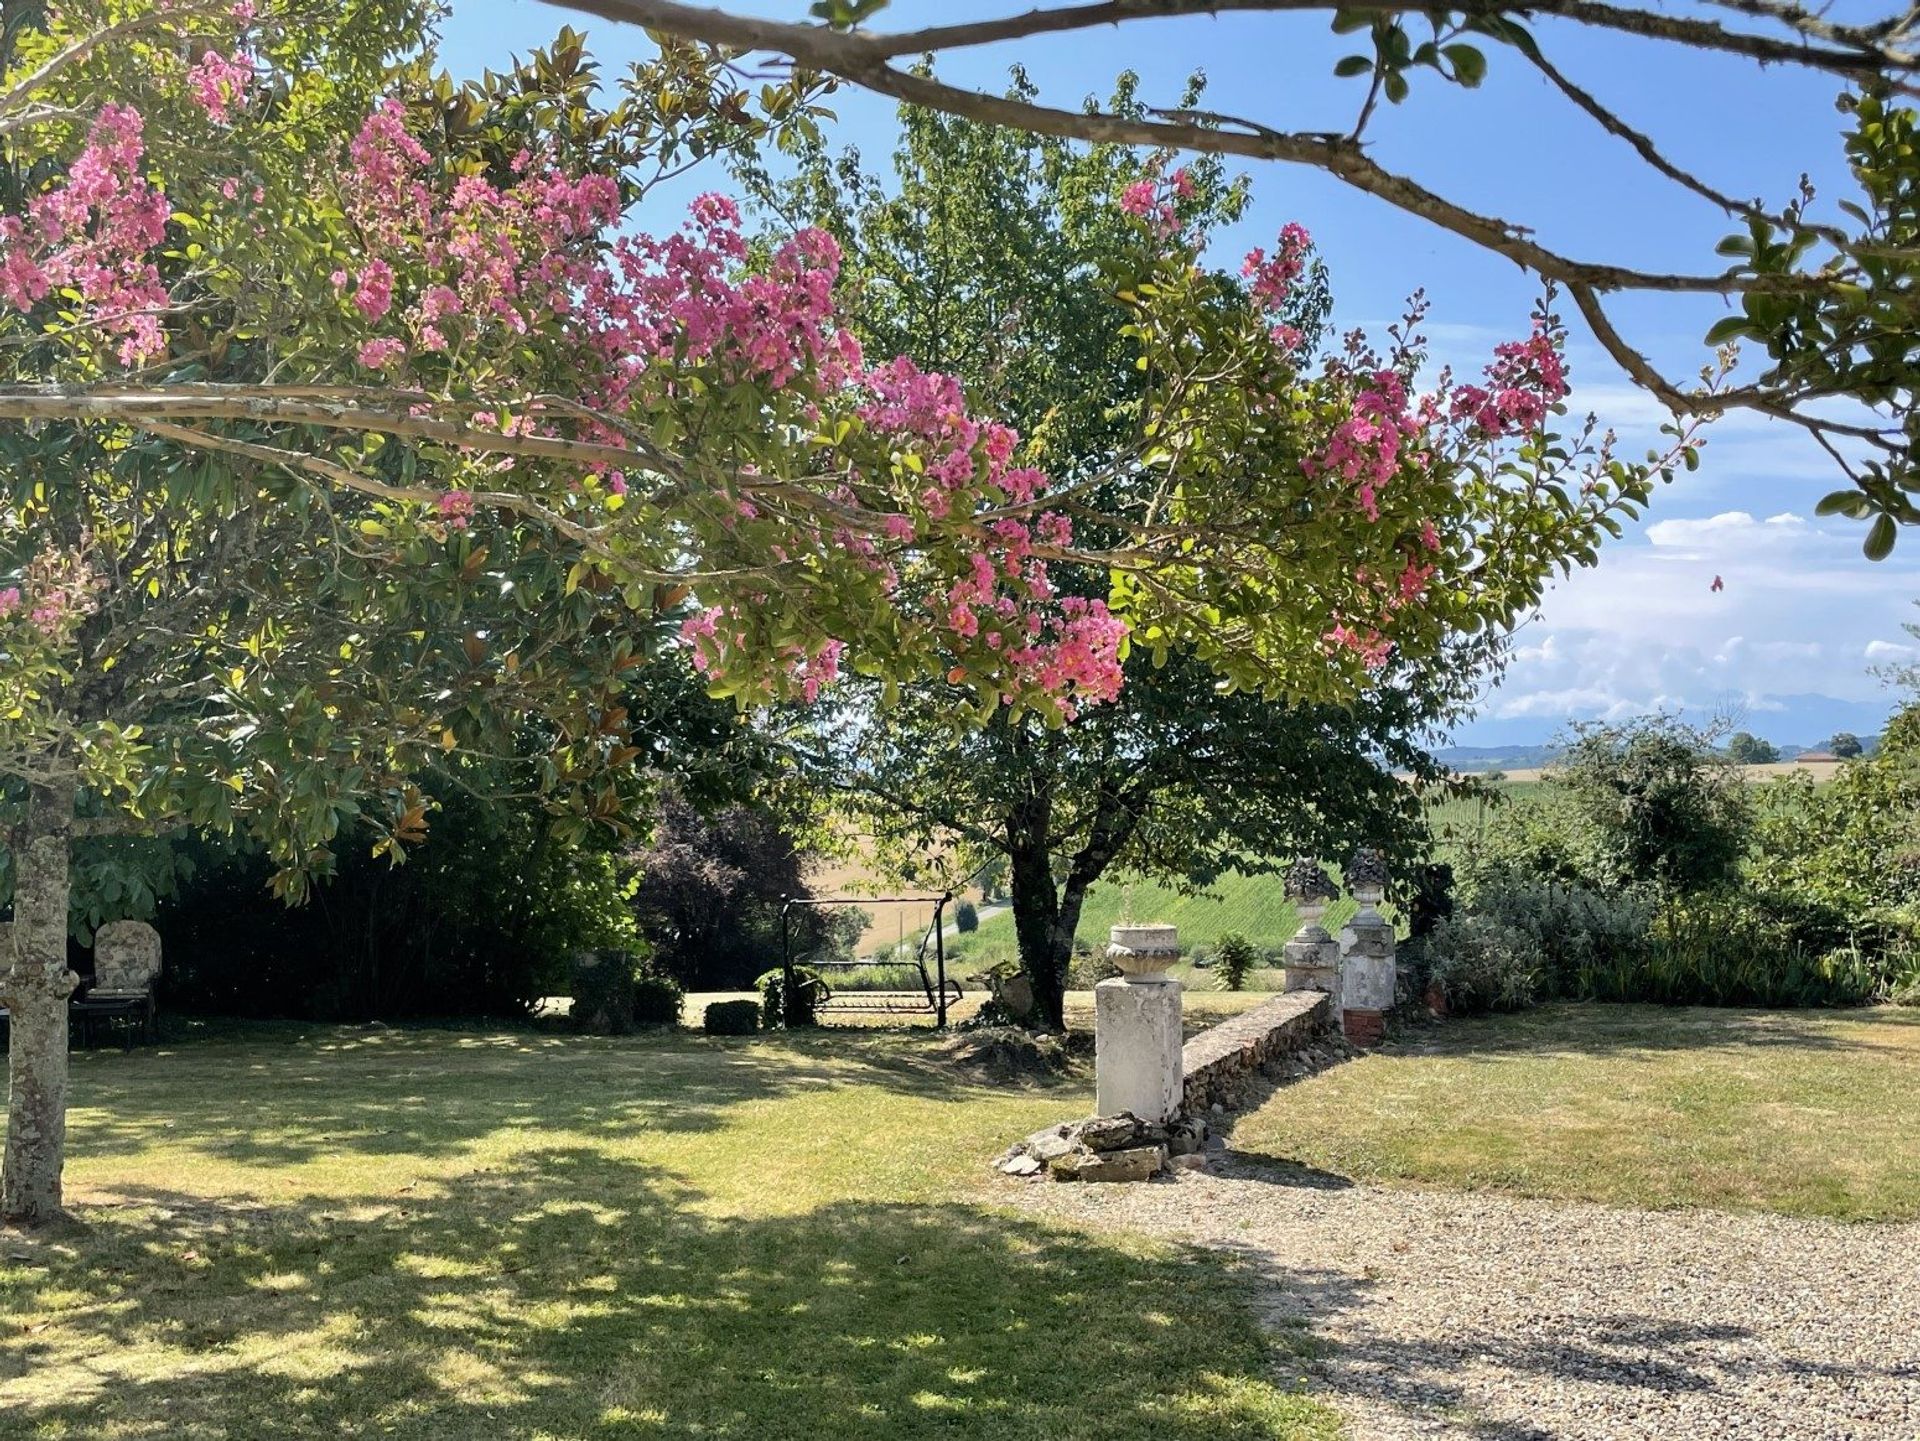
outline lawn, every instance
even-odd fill
[[[1360,1180],[1510,1191],[1649,1208],[1701,1206],[1856,1220],[1902,1220],[1920,1217],[1920,1128],[1913,1123],[1920,1086],[1920,1012],[1891,1008],[1849,1012],[1780,1012],[1560,1004],[1517,1016],[1453,1021],[1412,1035],[1286,1091],[1235,1128],[1236,1147]]]
[[[1032,1089],[970,1085],[930,1055],[925,1036],[857,1032],[722,1041],[682,1032],[611,1041],[538,1034],[253,1027],[217,1030],[183,1045],[76,1057],[69,1191],[87,1229],[0,1241],[0,1432],[21,1438],[590,1437],[815,1438],[1320,1438],[1336,1434],[1329,1412],[1295,1393],[1228,1262],[1155,1243],[1044,1226],[992,1208],[985,1161],[1012,1137],[1091,1106],[1085,1078]]]

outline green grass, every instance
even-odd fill
[[[1453,1021],[1412,1035],[1288,1090],[1235,1127],[1235,1146],[1366,1181],[1493,1189],[1646,1208],[1714,1207],[1855,1220],[1920,1218],[1920,1126],[1915,1125],[1915,1097],[1920,1094],[1920,1012],[1888,1008],[1855,1012],[1722,1010],[1561,1004],[1516,1016]]]
[[[189,1045],[76,1057],[68,1194],[86,1228],[0,1241],[0,1431],[10,1438],[544,1438],[919,1438],[1325,1438],[1338,1432],[1330,1412],[1289,1388],[1295,1369],[1261,1332],[1229,1262],[1152,1242],[1039,1224],[992,1207],[984,1161],[1015,1135],[1091,1107],[1085,1079],[1027,1090],[966,1084],[912,1035],[868,1032],[718,1041],[679,1031],[612,1041],[539,1034],[245,1028],[218,1031]]]

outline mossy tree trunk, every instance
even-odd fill
[[[77,979],[66,964],[74,784],[69,780],[34,783],[30,791],[26,817],[13,836],[16,876],[11,948],[0,976],[0,993],[10,1017],[8,1131],[0,1178],[0,1221],[36,1227],[61,1218],[66,1111],[69,1079],[68,1001]]]

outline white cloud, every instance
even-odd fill
[[[1846,522],[1817,522],[1790,511],[1761,516],[1745,509],[1702,516],[1662,518],[1638,536],[1602,548],[1600,564],[1550,591],[1538,617],[1518,632],[1505,680],[1488,698],[1481,715],[1491,721],[1541,721],[1547,731],[1571,719],[1616,719],[1657,709],[1686,710],[1698,716],[1742,710],[1758,717],[1782,709],[1781,697],[1819,695],[1863,703],[1885,695],[1872,667],[1920,656],[1920,646],[1897,641],[1920,593],[1920,546],[1906,538],[1889,561],[1870,564],[1860,554],[1858,528]]]

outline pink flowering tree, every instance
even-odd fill
[[[428,76],[423,16],[404,0],[356,7],[347,23],[319,0],[63,6],[1,55],[0,438],[9,462],[0,521],[0,767],[9,788],[14,919],[0,989],[14,1028],[0,1215],[31,1222],[58,1214],[64,1139],[67,908],[75,837],[178,826],[250,832],[279,860],[278,887],[297,900],[348,823],[374,824],[396,860],[429,829],[417,775],[448,756],[519,757],[562,829],[620,823],[618,776],[637,753],[620,697],[664,629],[742,706],[815,698],[849,671],[886,682],[942,674],[977,713],[1063,719],[1114,696],[1128,645],[1188,645],[1240,683],[1331,698],[1366,689],[1389,652],[1415,662],[1458,628],[1503,623],[1649,484],[1646,470],[1569,485],[1573,452],[1531,428],[1562,396],[1550,327],[1499,360],[1480,389],[1418,389],[1413,339],[1378,359],[1357,346],[1317,379],[1274,316],[1299,258],[1296,237],[1230,288],[1194,266],[1178,175],[1127,199],[1136,238],[1103,281],[1129,307],[1144,386],[1122,505],[1098,515],[1096,478],[1053,480],[1014,430],[977,411],[952,376],[863,350],[836,314],[837,244],[810,230],[751,255],[730,200],[708,195],[663,234],[634,217],[654,181],[720,150],[804,134],[818,115],[808,78],[748,92],[723,56],[670,46],[604,104],[576,36],[512,74],[458,90]],[[1058,586],[1062,563],[1111,570],[1108,596]]]
[[[1373,354],[1358,337],[1328,344],[1329,276],[1300,224],[1246,255],[1220,244],[1220,231],[1244,215],[1245,191],[1215,159],[1177,167],[1165,156],[1102,145],[1089,150],[931,112],[903,109],[887,183],[861,174],[856,159],[810,146],[792,182],[756,177],[774,215],[814,215],[843,239],[860,332],[869,345],[961,367],[970,388],[1040,438],[1053,479],[1051,541],[1070,550],[1049,578],[1063,593],[1105,600],[1130,629],[1121,695],[1053,725],[1004,707],[982,726],[955,727],[968,693],[937,678],[907,687],[895,703],[856,683],[840,704],[799,720],[796,753],[890,864],[915,877],[957,881],[994,856],[1007,876],[1025,1019],[1058,1028],[1085,898],[1118,871],[1187,887],[1303,852],[1339,857],[1363,841],[1411,859],[1421,830],[1415,781],[1435,779],[1428,739],[1483,684],[1508,609],[1538,595],[1544,553],[1567,557],[1636,505],[1653,471],[1614,464],[1599,436],[1559,435],[1568,380],[1547,315],[1460,384],[1426,364],[1414,321]],[[979,607],[961,582],[947,624],[965,630]],[[1110,103],[1124,114],[1136,104],[1124,79]]]

